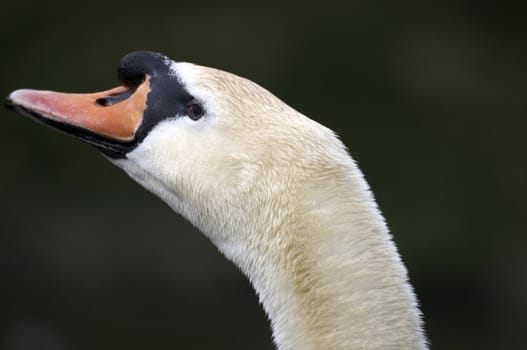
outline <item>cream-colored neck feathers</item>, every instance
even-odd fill
[[[184,63],[173,64],[173,71],[189,91],[204,104],[207,114],[198,123],[182,117],[160,123],[127,158],[116,162],[137,181],[164,200],[175,210],[187,218],[216,244],[226,257],[238,265],[251,281],[271,321],[275,341],[279,350],[370,349],[426,349],[426,344],[421,328],[421,321],[415,297],[407,280],[407,274],[383,219],[361,173],[333,132],[290,108],[264,89],[245,79],[220,71]]]

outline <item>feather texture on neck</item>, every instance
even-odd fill
[[[292,109],[264,89],[245,79],[223,72],[189,64],[174,64],[173,70],[192,94],[202,101],[210,116],[200,125],[179,119],[161,122],[126,159],[113,161],[145,187],[156,194],[189,220],[215,243],[225,256],[238,265],[252,283],[271,321],[275,342],[280,350],[361,349],[426,349],[426,344],[421,328],[421,321],[415,297],[407,279],[407,273],[363,175],[333,132]]]

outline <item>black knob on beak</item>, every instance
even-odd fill
[[[158,75],[168,73],[169,67],[168,63],[170,60],[165,56],[158,53],[146,51],[136,51],[138,52],[133,52],[125,56],[120,62],[118,69],[118,78],[123,85],[131,88],[135,88],[141,84],[146,79],[146,75],[154,77]]]

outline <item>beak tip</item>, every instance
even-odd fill
[[[29,95],[30,95],[31,90],[27,89],[21,89],[13,91],[9,94],[5,100],[5,103],[4,103],[6,107],[11,108],[17,105],[24,105],[24,102],[27,102],[30,97]]]
[[[4,103],[4,107],[9,109],[13,109],[18,103],[20,99],[20,92],[23,90],[16,90],[12,92],[5,98]]]

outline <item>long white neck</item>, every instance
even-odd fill
[[[238,265],[251,281],[271,321],[275,343],[280,350],[364,349],[426,349],[426,342],[422,332],[420,315],[412,289],[407,280],[407,272],[400,259],[382,216],[360,171],[350,159],[344,166],[331,167],[303,181],[263,184],[266,193],[263,197],[258,190],[249,190],[246,201],[218,204],[219,213],[196,210],[200,203],[185,203],[172,191],[137,167],[123,166],[132,177],[162,198],[177,211],[184,215],[207,235],[229,259]]]
[[[407,272],[400,259],[384,221],[359,170],[355,168],[341,179],[333,177],[333,188],[322,187],[324,192],[316,189],[321,187],[315,183],[293,196],[292,203],[276,203],[296,209],[276,218],[272,225],[266,216],[261,222],[246,226],[244,230],[255,230],[249,236],[263,239],[235,243],[228,241],[223,245],[219,244],[221,250],[240,266],[252,282],[271,321],[276,344],[280,350],[319,349],[426,349],[426,344],[422,333],[420,316],[414,294],[407,280]]]

